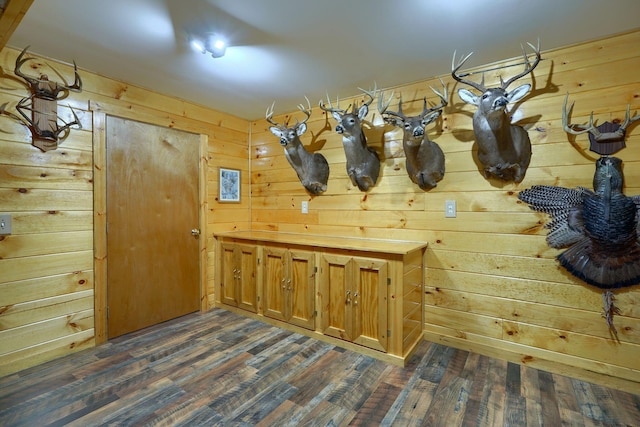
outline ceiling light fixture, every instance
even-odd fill
[[[194,36],[191,38],[190,43],[191,47],[195,50],[199,52],[204,54],[209,52],[213,58],[217,58],[221,57],[225,55],[226,51],[227,44],[225,38],[217,34],[212,34],[203,39]]]

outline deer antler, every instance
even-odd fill
[[[424,106],[423,111],[421,115],[423,117],[427,114],[434,111],[439,110],[445,107],[448,103],[448,91],[447,87],[444,83],[440,77],[440,82],[443,87],[443,93],[441,93],[432,87],[430,85],[430,88],[441,100],[440,104],[430,108],[427,108],[427,102],[426,95],[424,98]]]
[[[575,135],[583,134],[588,132],[592,134],[595,140],[601,142],[614,141],[624,137],[628,126],[634,122],[640,120],[640,114],[630,118],[630,104],[627,105],[625,118],[618,129],[612,132],[600,132],[594,123],[593,116],[593,112],[591,112],[588,125],[570,124],[568,122],[568,115],[572,110],[574,105],[573,101],[567,111],[567,103],[569,94],[567,94],[563,103],[562,121],[565,132]]]
[[[394,96],[394,92],[392,92],[388,99],[388,100],[385,104],[383,100],[385,94],[381,93],[378,102],[378,110],[381,115],[394,116],[399,118],[404,121],[408,118],[403,114],[402,109],[402,98],[401,95],[398,104],[398,111],[387,111],[390,104]],[[390,123],[394,123],[394,120],[383,116],[383,121]]]
[[[523,46],[521,45],[524,61],[525,66],[523,71],[515,76],[511,77],[510,79],[505,82],[502,80],[502,76],[500,76],[501,86],[502,89],[506,89],[509,85],[518,79],[532,72],[536,67],[541,59],[539,38],[538,40],[538,44],[535,46],[528,42],[527,43],[534,51],[536,58],[532,65],[529,61],[528,56]]]
[[[16,59],[14,71],[15,74],[30,83],[33,84],[37,82],[37,79],[29,76],[21,72],[22,65],[28,61],[34,58],[28,57],[23,59],[27,51],[30,46],[26,46],[21,52]]]
[[[456,66],[455,60],[456,56],[456,51],[454,51],[452,62],[452,70],[451,74],[454,79],[459,82],[467,85],[471,86],[481,92],[485,92],[486,90],[484,83],[484,72],[482,75],[482,79],[481,83],[477,83],[470,80],[464,79],[458,72],[464,63],[472,56],[473,52],[470,53],[460,59]]]
[[[350,108],[351,104],[346,108],[348,109],[340,109],[339,106],[339,100],[340,99],[336,98],[336,107],[333,107],[333,106],[329,97],[328,93],[326,94],[327,100],[327,102],[329,106],[328,108],[324,106],[324,101],[322,100],[319,101],[319,106],[323,111],[333,113],[344,114]]]
[[[267,108],[265,115],[265,119],[271,124],[275,126],[280,128],[283,127],[283,126],[276,122],[272,120],[272,118],[274,111],[275,102],[274,100],[271,106]]]
[[[358,87],[358,89],[369,97],[370,99],[369,101],[364,103],[363,106],[365,105],[368,106],[372,103],[375,98],[375,97],[377,90],[377,85],[374,81],[374,86],[373,91],[369,91]],[[355,104],[354,107],[355,109]]]
[[[271,124],[283,130],[288,128],[288,120],[282,125],[272,120],[272,118],[274,111],[275,100],[271,106],[267,108],[265,115],[265,119]],[[302,103],[298,105],[298,109],[306,116],[302,122],[296,121],[295,128],[307,122],[311,115],[311,108],[309,99],[305,96],[307,103],[308,107],[305,107]]]
[[[68,94],[69,91],[80,92],[82,91],[82,81],[78,72],[76,62],[73,60],[74,68],[74,83],[71,85],[62,85],[56,84],[56,90],[51,89],[44,92],[40,90],[38,96],[45,99],[54,99],[59,100],[65,98]],[[21,68],[27,61],[36,59],[32,57],[25,57],[27,51],[30,46],[26,46],[21,52],[16,59],[14,73],[18,76],[22,78],[31,85],[32,91],[38,89],[38,85],[41,81],[40,79],[32,77],[22,73]],[[57,75],[64,79],[58,71],[49,65]],[[42,75],[41,79],[47,80],[46,76]]]
[[[311,115],[311,107],[310,102],[307,96],[305,94],[305,98],[307,102],[307,107],[305,107],[302,103],[298,105],[298,109],[306,116],[304,120],[302,122],[298,122],[297,121],[296,126],[298,126],[307,122]]]

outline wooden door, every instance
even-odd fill
[[[275,319],[287,321],[287,310],[286,306],[287,300],[287,280],[288,276],[287,267],[287,257],[288,253],[285,249],[265,246],[263,252],[263,297],[264,315]]]
[[[348,256],[328,254],[321,254],[321,261],[320,295],[322,313],[321,328],[323,334],[351,341],[353,338],[351,335],[352,327],[351,304],[351,282],[353,278],[352,262],[352,258]]]
[[[107,203],[107,336],[111,338],[199,310],[200,287],[199,243],[190,230],[199,228],[199,135],[114,117],[107,116],[106,127]]]
[[[307,251],[291,250],[289,260],[289,277],[290,283],[288,283],[288,308],[289,312],[287,317],[289,322],[298,326],[312,330],[315,329],[315,277],[316,273],[315,262],[315,253]]]
[[[257,259],[257,251],[255,245],[247,244],[237,244],[237,256],[238,276],[237,289],[238,307],[256,313],[257,311],[257,291],[256,287]]]
[[[238,294],[237,289],[238,283],[238,268],[236,243],[223,242],[221,245],[221,260],[220,264],[221,270],[220,297],[222,303],[237,307],[238,305]]]
[[[379,259],[359,258],[354,258],[354,274],[352,294],[352,308],[354,319],[353,341],[357,343],[378,350],[387,351],[388,302],[387,295],[388,262]]]

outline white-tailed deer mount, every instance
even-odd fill
[[[640,119],[640,114],[630,118],[630,105],[627,105],[625,118],[622,123],[612,123],[606,122],[598,126],[594,124],[593,116],[593,112],[591,112],[588,125],[568,124],[568,117],[575,104],[573,102],[567,111],[568,92],[563,103],[562,121],[564,130],[568,133],[574,135],[578,135],[589,132],[590,150],[601,155],[612,155],[626,146],[625,142],[626,130],[629,125]]]
[[[343,145],[345,153],[347,173],[353,185],[357,186],[362,191],[367,191],[376,184],[380,169],[380,160],[376,151],[367,145],[366,137],[362,129],[362,122],[368,113],[368,106],[373,102],[377,90],[375,85],[373,91],[360,90],[370,98],[359,109],[354,102],[352,111],[348,113],[349,107],[340,110],[338,101],[334,108],[327,94],[328,108],[321,99],[319,103],[320,108],[324,111],[332,114],[333,118],[337,121],[336,132],[343,135]]]
[[[50,81],[46,74],[42,74],[37,78],[26,75],[21,71],[21,67],[27,62],[36,58],[25,57],[29,45],[17,57],[14,71],[15,75],[24,79],[30,90],[30,96],[22,99],[16,104],[16,110],[20,116],[6,111],[7,102],[0,106],[0,114],[5,114],[21,122],[31,130],[33,141],[33,145],[44,151],[56,149],[59,141],[64,139],[69,135],[71,126],[78,125],[81,129],[81,123],[74,111],[71,109],[74,119],[70,122],[65,122],[58,116],[57,103],[68,96],[70,91],[77,92],[82,92],[82,82],[77,70],[77,67],[74,60],[74,83],[70,85]],[[62,127],[57,121],[63,122]]]
[[[441,99],[441,103],[429,109],[426,97],[424,97],[423,112],[416,116],[406,116],[402,111],[402,99],[400,98],[397,112],[387,110],[393,96],[393,93],[385,105],[380,94],[378,104],[378,109],[385,122],[403,129],[403,144],[406,160],[406,169],[411,181],[418,185],[422,190],[429,190],[437,186],[438,182],[444,177],[445,169],[445,156],[439,145],[429,139],[425,129],[427,125],[436,120],[441,114],[443,109],[448,103],[448,93],[446,85],[441,81],[444,93],[439,92],[432,88],[430,89]]]
[[[301,104],[298,105],[299,110],[306,116],[302,122],[296,121],[295,125],[289,127],[287,120],[284,124],[279,124],[272,120],[273,112],[275,101],[266,112],[266,120],[273,125],[269,129],[274,135],[280,138],[280,143],[284,148],[286,158],[297,174],[300,181],[306,190],[313,195],[317,195],[326,191],[330,168],[326,159],[321,153],[311,153],[306,150],[300,139],[307,129],[306,123],[311,115],[311,109],[309,100],[306,96],[308,108]]]
[[[512,77],[505,82],[500,76],[500,88],[486,88],[484,84],[484,73],[480,84],[463,78],[469,74],[459,73],[460,69],[472,53],[465,56],[456,64],[456,55],[454,51],[451,76],[459,82],[470,86],[479,91],[482,95],[477,95],[466,89],[459,89],[458,93],[461,99],[467,103],[478,106],[473,116],[473,129],[478,148],[478,159],[483,168],[483,174],[485,178],[495,177],[505,181],[522,182],[531,159],[531,144],[527,131],[522,127],[511,124],[511,118],[507,113],[506,108],[508,104],[517,102],[527,95],[531,88],[531,84],[524,84],[508,92],[507,87],[516,80],[532,72],[538,64],[541,58],[539,46],[535,47],[530,43],[526,43],[534,50],[535,60],[531,63],[523,47],[524,71]]]

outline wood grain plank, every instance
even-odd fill
[[[625,393],[551,373],[427,342],[421,342],[405,369],[220,309],[208,313],[188,315],[111,341],[100,347],[0,378],[0,424],[5,425],[81,425],[105,423],[124,425],[189,425],[194,423],[292,426],[323,423],[339,425],[502,425],[637,425],[640,395]]]

